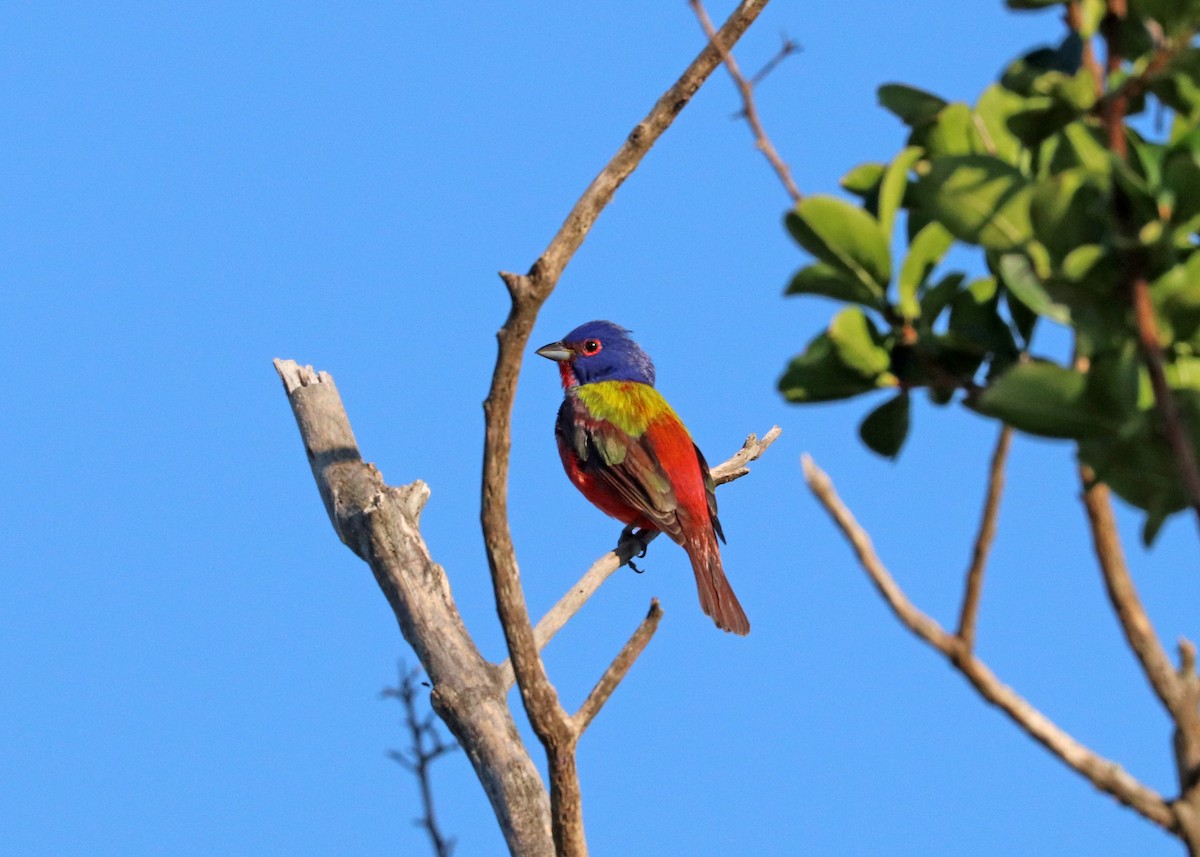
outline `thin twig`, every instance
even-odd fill
[[[626,675],[634,662],[648,644],[656,631],[663,614],[659,601],[656,597],[652,601],[647,615],[591,691],[573,718],[574,725],[578,735],[583,733]]]
[[[416,702],[419,668],[407,670],[401,662],[399,670],[400,678],[397,688],[384,688],[380,696],[398,699],[404,708],[406,725],[409,731],[410,745],[408,752],[389,750],[388,756],[414,775],[419,783],[423,814],[414,822],[428,833],[435,857],[452,857],[455,845],[454,839],[443,836],[436,818],[429,767],[436,759],[458,748],[456,743],[443,741],[433,719],[433,711],[423,718],[418,715]]]
[[[795,41],[788,37],[785,33],[781,33],[781,46],[777,53],[766,62],[761,69],[750,78],[749,82],[752,87],[756,87],[782,62],[788,57],[801,51],[802,47]]]
[[[942,655],[965,677],[987,702],[996,706],[1029,735],[1096,787],[1165,829],[1175,831],[1178,825],[1175,810],[1162,796],[1121,769],[1119,765],[1099,755],[1056,725],[1026,700],[1005,684],[954,635],[947,632],[933,619],[912,604],[875,553],[869,537],[839,498],[828,476],[805,454],[803,461],[805,477],[810,489],[854,548],[860,563],[899,621]]]
[[[957,635],[969,652],[974,648],[978,609],[982,590],[984,572],[996,531],[996,523],[1005,480],[1005,465],[1011,442],[1012,429],[1005,425],[1001,430],[991,461],[987,493],[979,528],[973,548],[972,561],[967,573],[964,594]]]
[[[583,606],[609,577],[658,536],[658,531],[642,532],[635,538],[623,539],[613,551],[609,551],[594,562],[575,585],[565,593],[534,627],[534,634],[539,650],[545,647],[549,642]],[[748,475],[750,462],[757,460],[782,432],[780,426],[775,426],[760,439],[754,434],[749,435],[741,448],[727,460],[711,468],[710,473],[718,486]],[[511,687],[514,677],[511,662],[507,659],[496,667],[499,680],[505,688]]]
[[[523,592],[507,513],[507,489],[511,440],[511,414],[524,353],[539,310],[557,284],[559,277],[616,191],[720,62],[719,50],[710,43],[634,129],[575,204],[561,228],[527,274],[500,273],[513,301],[508,317],[498,333],[498,352],[491,387],[484,403],[485,436],[481,501],[481,524],[500,619],[522,699],[533,730],[546,750],[550,777],[551,809],[554,844],[559,855],[586,855],[587,848],[583,830],[581,797],[575,763],[575,732],[540,659]],[[722,28],[716,44],[731,46],[759,15],[768,0],[743,0]]]
[[[549,799],[542,777],[519,734],[505,690],[495,679],[493,665],[481,656],[459,613],[444,569],[434,561],[420,531],[419,518],[431,491],[419,480],[404,486],[387,485],[378,469],[361,458],[347,414],[332,376],[287,359],[274,362],[287,394],[312,472],[332,525],[339,538],[369,566],[403,633],[433,686],[429,700],[466,753],[488,797],[509,852],[534,857],[555,857]]]
[[[743,99],[743,115],[752,131],[757,146],[779,178],[794,203],[800,201],[802,196],[792,177],[790,169],[780,156],[767,135],[759,117],[753,94],[754,85],[780,61],[795,50],[794,44],[785,41],[785,50],[778,55],[750,82],[743,76],[733,55],[723,38],[719,38],[701,0],[689,0],[692,7],[707,37],[720,53],[721,59]]]

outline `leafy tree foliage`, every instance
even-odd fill
[[[844,399],[884,389],[895,393],[864,417],[858,430],[866,446],[885,457],[898,456],[910,427],[910,397],[920,389],[938,406],[955,402],[1031,434],[1073,441],[1080,460],[1121,497],[1147,514],[1142,538],[1149,545],[1168,516],[1194,503],[1169,442],[1164,394],[1173,399],[1177,431],[1194,452],[1200,443],[1200,50],[1193,42],[1200,20],[1199,0],[1007,0],[1011,9],[1059,8],[1068,26],[1062,40],[1017,57],[973,104],[950,101],[901,83],[879,87],[879,103],[905,123],[908,136],[891,162],[857,165],[840,182],[857,203],[829,195],[804,197],[786,217],[787,229],[813,260],[794,275],[786,293],[829,297],[844,305],[787,368],[778,385],[785,398],[798,404]],[[1046,322],[1070,328],[1075,348],[1058,359],[1035,353],[1035,331]],[[981,252],[983,277],[947,268],[946,257],[960,244]],[[1147,288],[1154,318],[1138,322],[1134,289]],[[1156,360],[1166,385],[1156,390],[1152,363]]]

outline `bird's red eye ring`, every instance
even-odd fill
[[[596,339],[587,339],[582,344],[581,350],[584,356],[591,356],[600,352],[602,345],[600,341]]]

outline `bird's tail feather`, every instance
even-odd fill
[[[690,546],[688,550],[696,580],[700,603],[704,613],[712,618],[719,628],[743,636],[750,632],[750,623],[724,573],[718,546],[715,537],[711,533],[698,545]]]

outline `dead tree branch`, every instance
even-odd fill
[[[377,468],[362,459],[332,376],[286,359],[274,361],[292,407],[312,470],[331,522],[340,539],[370,566],[396,617],[403,637],[412,647],[433,686],[431,702],[467,754],[487,794],[512,855],[554,856],[548,799],[538,770],[522,743],[494,666],[482,657],[464,625],[453,600],[445,570],[432,560],[419,528],[419,515],[430,493],[421,481],[398,487],[387,486]]]
[[[399,681],[396,687],[383,689],[382,697],[398,699],[404,710],[405,724],[409,733],[409,747],[407,751],[389,750],[388,756],[415,776],[418,782],[423,814],[414,822],[428,833],[435,857],[452,857],[455,841],[444,836],[437,822],[429,768],[440,757],[458,748],[458,744],[444,742],[434,722],[432,712],[423,717],[418,713],[416,700],[420,668],[409,670],[401,663],[399,670]]]
[[[742,113],[754,136],[756,144],[776,174],[794,203],[799,202],[802,196],[794,181],[789,167],[779,154],[767,134],[760,118],[754,97],[754,86],[777,64],[796,50],[795,43],[785,39],[783,48],[753,80],[746,80],[731,52],[732,43],[726,42],[723,35],[717,33],[701,0],[688,0],[711,44],[719,51],[721,58],[743,101]]]
[[[874,551],[870,538],[839,498],[829,477],[806,455],[803,460],[805,478],[813,493],[851,544],[862,566],[899,621],[947,659],[972,685],[986,701],[1000,709],[1025,732],[1099,789],[1170,832],[1179,832],[1181,820],[1175,806],[1123,770],[1115,763],[1099,755],[1063,730],[997,677],[971,650],[962,637],[945,631],[937,622],[912,604]]]

